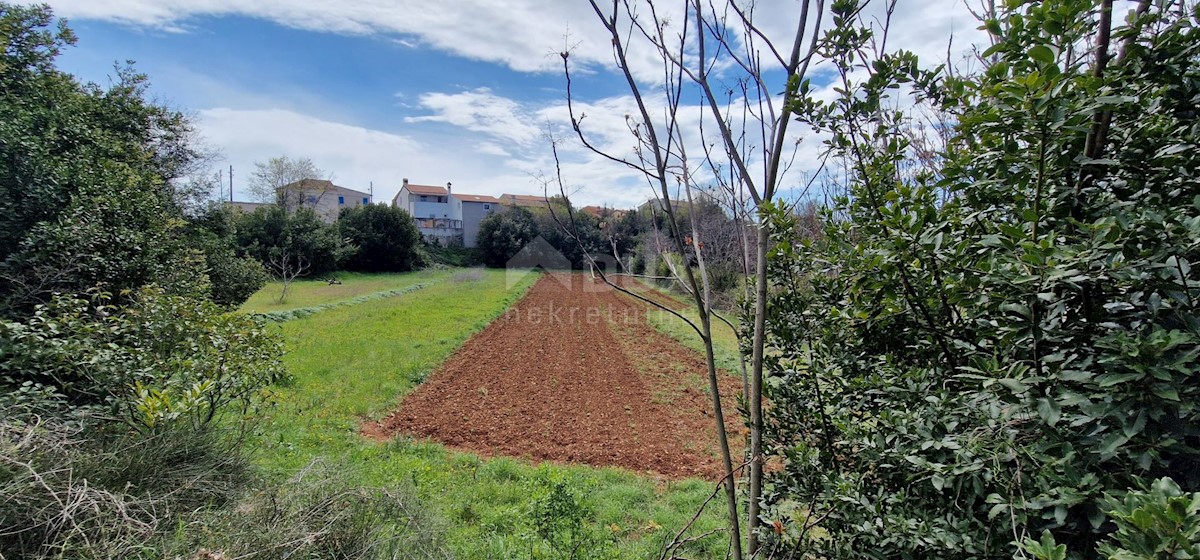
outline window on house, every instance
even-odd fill
[[[484,204],[484,210],[490,210],[490,204]]]
[[[338,199],[338,204],[340,205],[344,205],[345,203],[345,201],[344,196],[339,196]]]
[[[317,202],[317,197],[313,195],[309,195],[306,197],[307,203],[312,204],[316,204]]]
[[[368,197],[364,197],[362,200],[362,204],[364,205],[368,205],[369,203],[369,199]]]
[[[423,202],[427,201],[427,196],[425,195],[420,195],[419,200]]]

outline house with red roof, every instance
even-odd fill
[[[498,210],[502,200],[491,196],[453,193],[452,184],[448,182],[445,187],[414,184],[404,177],[401,189],[393,199],[392,205],[406,210],[414,219],[423,238],[444,245],[460,243],[466,247],[475,247],[480,224],[487,215]]]

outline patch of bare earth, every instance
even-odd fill
[[[471,340],[401,402],[398,410],[379,421],[368,421],[361,429],[369,437],[386,440],[399,434],[432,439],[453,448],[489,456],[506,455],[542,460],[620,467],[672,477],[698,476],[714,480],[722,474],[704,362],[700,356],[654,329],[646,320],[647,306],[581,274],[555,274],[542,277],[522,300]],[[722,373],[722,398],[733,445],[738,449],[742,431],[734,406],[741,382]]]

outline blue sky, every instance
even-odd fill
[[[60,67],[85,79],[105,83],[116,61],[135,60],[137,69],[150,75],[154,97],[192,114],[208,144],[222,153],[214,167],[234,167],[236,197],[240,199],[253,163],[277,155],[311,158],[340,185],[365,191],[373,181],[377,200],[390,200],[405,177],[418,184],[454,183],[456,191],[480,194],[537,193],[543,188],[535,177],[553,172],[549,144],[541,131],[548,126],[565,135],[565,84],[557,51],[571,45],[576,98],[588,115],[586,122],[600,145],[626,154],[633,141],[623,122],[632,102],[619,75],[611,71],[611,44],[585,0],[458,0],[441,4],[399,0],[363,0],[349,4],[324,0],[50,0],[56,14],[68,18],[80,41],[60,58]],[[575,203],[629,207],[652,196],[638,175],[590,154],[568,136],[560,150]],[[943,56],[950,33],[970,35],[975,26],[958,0],[933,0],[900,7],[894,28],[895,44],[934,56]],[[794,0],[759,2],[766,31],[785,37],[799,16]],[[640,51],[630,66],[649,85],[656,72],[648,51]],[[810,140],[797,161],[801,172],[814,161],[818,143]]]

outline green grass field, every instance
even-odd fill
[[[351,483],[370,486],[413,484],[423,504],[444,520],[449,544],[458,558],[552,558],[548,543],[537,532],[539,518],[544,528],[547,515],[582,515],[589,557],[656,558],[660,548],[701,506],[714,487],[704,480],[661,481],[617,469],[548,464],[534,465],[522,460],[505,458],[489,459],[451,451],[439,445],[399,439],[386,443],[373,443],[357,434],[360,421],[384,414],[462,344],[526,292],[533,278],[514,288],[505,290],[504,271],[489,270],[474,282],[452,272],[426,288],[403,296],[332,309],[280,324],[288,352],[284,360],[295,380],[277,391],[276,403],[265,415],[253,443],[258,463],[273,477],[290,477],[317,458],[330,463]],[[371,283],[365,292],[428,281],[427,272],[401,275],[353,278],[343,286]],[[717,533],[693,544],[686,555],[695,558],[723,558],[727,542]],[[717,499],[696,524],[693,533],[697,534],[723,526]],[[566,513],[551,498],[556,484],[568,489],[575,502]],[[319,305],[336,296],[315,287],[306,293],[304,305]]]
[[[335,275],[337,279],[344,282],[340,285],[331,285],[325,280],[298,280],[292,283],[287,299],[282,302],[277,301],[282,291],[282,283],[276,281],[270,282],[245,302],[241,307],[241,311],[251,313],[262,313],[283,311],[352,299],[359,296],[408,287],[416,284],[435,282],[449,278],[454,272],[446,270],[425,270],[417,272],[402,274],[373,274],[342,272]]]

